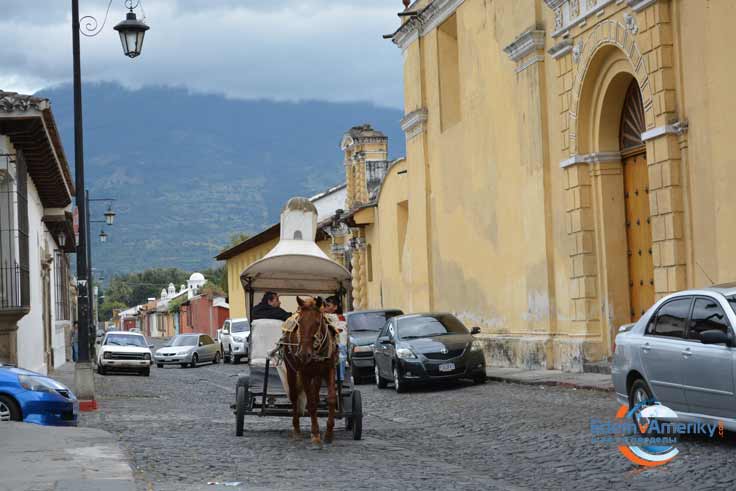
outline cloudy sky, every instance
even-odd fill
[[[124,58],[117,33],[111,28],[124,17],[123,0],[112,0],[109,17],[103,31],[95,38],[81,38],[83,81],[115,81],[132,88],[148,85],[173,85],[197,91],[220,93],[237,98],[264,98],[284,100],[315,99],[335,101],[368,100],[383,106],[402,107],[401,53],[399,49],[380,35],[394,31],[400,21],[396,14],[402,7],[400,0],[142,0],[146,23],[151,27],[146,37],[142,56],[134,60]],[[0,0],[0,89],[28,93],[52,85],[70,81],[72,76],[71,47],[71,9],[69,0]],[[80,15],[93,15],[102,20],[109,0],[80,0]]]

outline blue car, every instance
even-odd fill
[[[51,378],[31,371],[0,364],[0,422],[11,421],[20,421],[42,425],[67,426],[74,426],[78,425],[79,402],[70,389]]]

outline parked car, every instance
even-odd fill
[[[188,334],[178,335],[174,337],[169,345],[158,349],[155,354],[155,360],[158,368],[163,368],[164,365],[179,364],[183,368],[190,366],[194,369],[199,363],[210,362],[216,364],[220,362],[221,356],[219,345],[207,334]]]
[[[734,393],[736,362],[736,338],[733,333],[736,322],[736,283],[707,288],[682,291],[665,297],[654,304],[636,323],[623,326],[616,337],[612,369],[612,377],[618,400],[632,407],[641,401],[655,400],[673,410],[681,421],[702,421],[708,423],[723,421],[726,428],[736,431],[736,397]]]
[[[403,315],[403,311],[396,309],[384,309],[382,310],[369,310],[349,312],[345,314],[348,340],[348,358],[354,383],[358,383],[365,377],[373,377],[374,367],[374,359],[373,348],[379,333],[389,318],[399,315]]]
[[[389,319],[380,332],[374,347],[375,366],[374,370],[375,382],[379,388],[384,388],[389,380],[393,382],[396,392],[404,392],[410,384],[467,378],[481,384],[486,379],[485,360],[481,343],[472,336],[481,330],[474,326],[470,332],[459,319],[448,313],[424,313],[398,316]]]
[[[76,426],[78,422],[79,402],[71,390],[62,384],[51,378],[38,373],[6,365],[0,364],[0,423],[8,421],[20,421],[42,425],[67,426]]]
[[[247,318],[236,318],[234,319],[227,319],[224,323],[219,335],[220,347],[225,364],[231,362],[237,363],[243,358],[247,358],[249,354],[249,346],[250,324]]]
[[[110,370],[117,370],[136,371],[145,376],[149,376],[152,359],[151,347],[144,336],[140,334],[124,331],[109,331],[105,335],[101,344],[97,351],[97,370],[99,374],[104,375]]]

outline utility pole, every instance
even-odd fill
[[[90,356],[89,331],[90,327],[89,318],[90,294],[89,294],[87,253],[88,249],[88,214],[85,191],[83,140],[82,97],[80,51],[80,37],[79,4],[78,0],[72,0],[73,62],[74,116],[75,183],[76,200],[79,216],[79,239],[76,252],[78,300],[77,304],[78,312],[78,358],[75,368],[75,384],[81,410],[96,410],[94,378]]]

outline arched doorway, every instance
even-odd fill
[[[621,115],[619,138],[624,180],[624,200],[625,206],[630,308],[631,322],[636,321],[654,302],[655,295],[654,286],[654,270],[652,252],[652,241],[650,217],[648,175],[646,148],[641,136],[645,129],[645,117],[640,90],[636,80],[632,80],[627,90]]]

